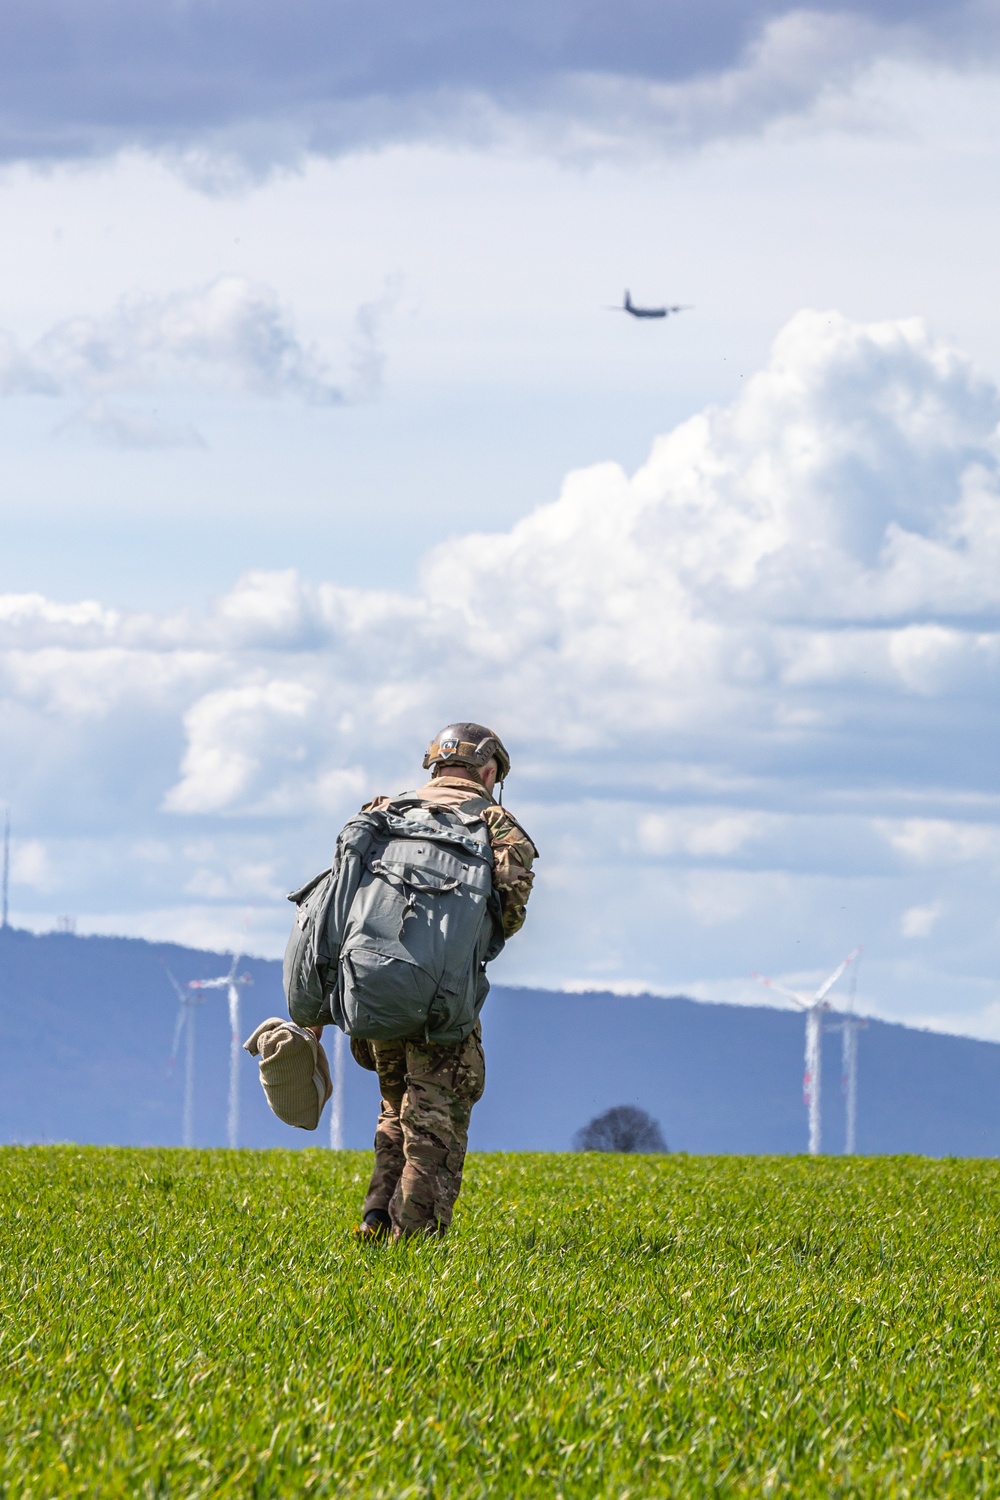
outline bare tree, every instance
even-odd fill
[[[645,1111],[633,1106],[624,1105],[614,1107],[595,1117],[574,1136],[574,1150],[634,1153],[664,1153],[669,1149],[664,1139],[658,1122]]]

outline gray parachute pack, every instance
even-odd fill
[[[352,1036],[378,1041],[418,1037],[437,1043],[458,1043],[472,1031],[489,987],[483,967],[504,948],[500,905],[492,880],[493,854],[483,813],[489,802],[475,797],[458,807],[428,806],[414,793],[395,798],[386,808],[359,813],[347,823],[338,838],[332,866],[288,897],[298,908],[284,958],[283,979],[290,1017],[301,1026],[333,1023]]]

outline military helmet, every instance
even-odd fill
[[[497,758],[497,782],[502,784],[510,770],[510,757],[498,736],[489,728],[480,724],[463,722],[448,725],[437,734],[428,747],[423,760],[424,770],[434,766],[460,765],[479,770],[492,758]]]

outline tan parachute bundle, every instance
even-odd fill
[[[262,1022],[244,1044],[244,1050],[258,1058],[260,1079],[267,1102],[273,1113],[286,1124],[308,1130],[317,1129],[323,1109],[333,1090],[328,1060],[321,1044],[314,1034],[289,1019],[272,1017]]]

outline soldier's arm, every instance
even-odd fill
[[[501,901],[504,935],[509,938],[520,929],[525,920],[526,908],[534,880],[532,864],[538,853],[532,841],[508,813],[502,807],[491,807],[483,815],[489,829],[494,858],[493,882]]]

